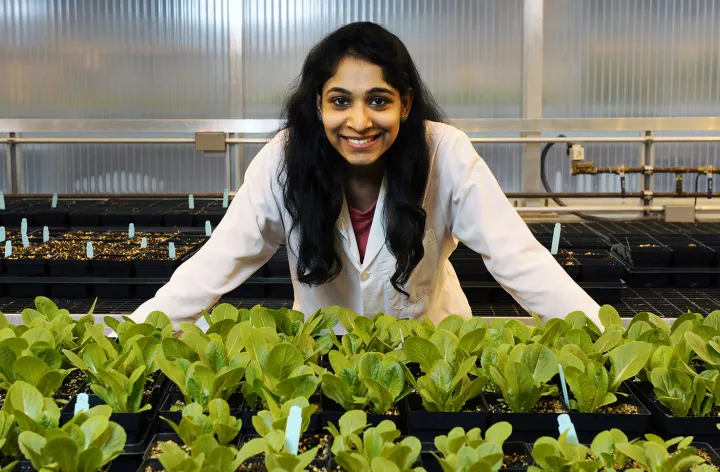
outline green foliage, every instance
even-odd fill
[[[538,465],[528,467],[528,472],[579,472],[583,471],[592,472],[602,470],[600,461],[594,458],[591,453],[591,449],[584,445],[578,444],[570,444],[567,440],[567,432],[564,432],[558,440],[548,437],[542,437],[535,442],[532,451],[532,455]]]
[[[444,471],[457,471],[468,472],[480,470],[496,472],[502,468],[504,455],[502,446],[512,433],[512,426],[508,423],[502,422],[493,425],[487,430],[483,439],[480,428],[473,428],[466,433],[464,429],[460,427],[453,428],[447,436],[443,435],[435,438],[435,445],[441,456],[434,454]]]
[[[277,405],[271,397],[267,397],[269,410],[264,410],[260,411],[251,419],[256,432],[264,438],[274,430],[285,430],[291,407],[296,406],[302,408],[302,421],[300,434],[303,434],[307,429],[309,425],[311,417],[318,409],[318,405],[310,405],[308,399],[304,397],[300,397],[292,399],[284,403],[281,407]]]
[[[242,424],[241,420],[231,416],[229,405],[225,400],[217,398],[209,401],[208,406],[209,415],[204,415],[203,406],[195,403],[190,404],[185,406],[182,412],[182,417],[179,425],[170,420],[163,418],[173,429],[180,438],[184,444],[192,444],[203,435],[213,436],[221,446],[226,446],[239,434]]]
[[[241,464],[245,462],[251,457],[262,453],[264,445],[262,438],[255,439],[246,444],[239,450],[233,446],[220,445],[211,434],[206,434],[199,437],[192,443],[187,445],[192,452],[189,453],[178,445],[171,442],[164,442],[160,444],[162,452],[157,456],[166,472],[235,472]]]
[[[376,427],[367,428],[367,418],[365,412],[358,410],[346,412],[339,420],[339,431],[334,424],[329,424],[327,428],[334,437],[332,448],[336,461],[340,467],[349,472],[357,472],[370,471],[374,472],[393,471],[411,471],[420,472],[425,470],[419,467],[413,468],[419,456],[421,449],[421,443],[417,438],[409,436],[399,442],[395,442],[400,436],[400,432],[392,421],[384,420]]]
[[[371,352],[355,355],[349,359],[338,351],[331,351],[329,357],[334,373],[327,372],[322,375],[322,390],[325,395],[347,410],[360,409],[364,410],[369,407],[374,413],[385,413],[400,400],[413,390],[406,383],[406,378],[412,379],[412,375],[407,372],[403,364],[393,357],[376,352]]]
[[[348,309],[335,306],[327,308],[324,312],[336,315],[347,332],[340,342],[334,333],[330,333],[338,350],[348,357],[366,352],[390,353],[400,346],[405,338],[411,334],[416,323],[410,320],[397,318],[379,313],[372,319],[357,314]]]
[[[41,399],[39,391],[22,382],[17,382],[10,390],[20,387],[13,394],[12,409],[18,419],[18,424],[23,431],[18,436],[19,447],[25,457],[30,460],[34,469],[44,471],[55,470],[66,472],[97,471],[114,459],[123,451],[126,440],[126,433],[121,426],[109,420],[113,410],[107,405],[98,406],[76,415],[61,428],[57,427],[58,407],[50,408],[51,399],[45,399],[45,412],[41,411]],[[17,404],[16,399],[24,395],[24,404]]]

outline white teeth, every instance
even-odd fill
[[[370,139],[360,140],[352,139],[348,138],[349,141],[353,144],[362,144],[366,143],[370,141]]]

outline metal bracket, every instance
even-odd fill
[[[643,195],[643,200],[645,201],[649,201],[653,199],[653,191],[651,190],[644,190],[642,191]]]
[[[667,205],[665,208],[665,222],[691,223],[695,221],[695,209],[694,205]]]
[[[644,170],[644,174],[647,175],[652,175],[654,170],[654,167],[651,165],[645,165],[643,166]]]
[[[197,151],[214,152],[226,152],[226,133],[222,132],[199,132],[195,134],[195,147]]]

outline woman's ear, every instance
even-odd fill
[[[402,111],[401,116],[407,117],[410,113],[414,96],[414,92],[412,88],[409,88],[406,95],[402,97]]]

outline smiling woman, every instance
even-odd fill
[[[339,305],[371,318],[380,311],[399,318],[429,318],[436,323],[454,313],[470,319],[471,311],[449,259],[459,240],[482,256],[489,272],[523,307],[545,318],[564,316],[579,309],[598,325],[599,306],[573,281],[529,231],[464,133],[449,125],[421,78],[402,40],[379,25],[364,22],[346,25],[324,38],[308,53],[299,78],[284,108],[285,126],[251,163],[243,184],[210,240],[195,255],[179,267],[168,284],[132,315],[139,322],[155,309],[165,312],[175,321],[191,320],[258,270],[283,243],[287,243],[295,296],[294,308],[308,316],[326,306]]]

